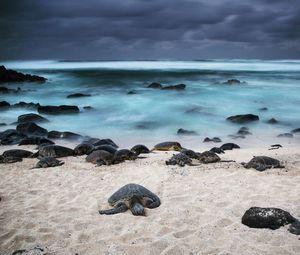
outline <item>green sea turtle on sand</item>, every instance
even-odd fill
[[[60,166],[64,164],[64,162],[56,159],[57,158],[51,157],[45,157],[41,158],[34,168],[44,168]]]
[[[131,151],[135,153],[137,155],[139,155],[145,153],[150,153],[150,151],[145,145],[140,144],[133,146],[131,149]]]
[[[279,160],[266,156],[254,156],[249,162],[245,164],[245,163],[243,164],[245,168],[253,168],[259,171],[263,171],[267,169],[274,168],[284,168],[284,167]]]
[[[11,156],[7,157],[3,157],[1,154],[0,157],[0,165],[1,163],[4,164],[12,163],[21,162],[23,159],[20,157],[13,157]]]
[[[104,165],[110,165],[114,163],[114,155],[106,151],[102,150],[96,150],[98,151],[94,151],[86,157],[86,161],[91,163],[96,164],[99,166]]]
[[[167,141],[169,142],[163,142],[155,145],[153,149],[152,150],[152,151],[156,150],[161,151],[181,151],[183,149],[180,143],[176,142],[171,142]]]
[[[114,163],[120,163],[126,160],[133,160],[137,159],[137,155],[133,152],[130,150],[126,149],[123,149],[116,151],[114,155]]]
[[[90,143],[82,142],[84,143],[82,143],[78,145],[74,148],[74,154],[79,156],[82,155],[87,155],[91,153],[95,147]]]
[[[53,157],[57,158],[62,157],[72,156],[74,155],[74,151],[72,149],[65,147],[57,145],[47,145],[41,147],[38,152],[39,157]]]
[[[192,159],[185,154],[184,153],[180,153],[178,154],[174,154],[170,159],[165,162],[167,166],[168,165],[178,165],[182,167],[186,165],[187,165],[191,166],[192,164]]]
[[[145,208],[154,208],[159,207],[161,203],[159,197],[144,187],[140,185],[136,184],[127,184],[115,192],[108,200],[109,204],[115,208],[111,209],[105,210],[100,210],[99,213],[108,215],[120,213],[124,212],[130,209],[133,215],[138,216],[145,216]]]
[[[202,153],[201,153],[198,159],[199,159],[200,162],[205,164],[219,162],[217,161],[221,161],[220,157],[215,153],[211,151],[206,151]]]

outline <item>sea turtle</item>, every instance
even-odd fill
[[[112,154],[116,154],[115,153],[117,150],[117,148],[111,145],[107,144],[105,145],[104,145],[94,146],[96,147],[92,150],[94,151],[99,150],[103,150],[108,152]]]
[[[145,145],[140,144],[133,146],[131,149],[132,153],[133,152],[138,156],[140,154],[146,153],[150,153],[150,151]]]
[[[220,148],[225,151],[226,150],[231,150],[235,148],[238,149],[240,148],[240,146],[234,143],[226,143],[224,144],[220,147]]]
[[[89,143],[84,142],[78,145],[74,148],[74,154],[79,156],[82,155],[87,155],[91,153],[94,149],[95,148],[94,145],[93,145]]]
[[[53,157],[57,158],[62,157],[72,156],[74,155],[74,151],[71,149],[63,146],[55,145],[47,145],[41,147],[38,152],[39,157]]]
[[[114,158],[113,154],[110,153],[106,151],[102,150],[96,150],[98,151],[94,151],[91,153],[86,157],[86,161],[95,164],[99,165],[97,166],[104,165],[110,165],[114,163]]]
[[[123,149],[116,151],[114,155],[114,163],[120,163],[126,160],[133,160],[137,159],[137,155],[133,152],[130,150],[126,149]]]
[[[279,160],[266,156],[254,156],[248,163],[244,164],[244,167],[247,168],[253,168],[259,171],[263,171],[270,168],[284,168],[284,167],[280,162]]]
[[[109,204],[115,208],[111,209],[105,210],[100,210],[99,213],[108,215],[120,213],[124,212],[130,209],[133,215],[138,216],[145,216],[145,211],[144,207],[149,208],[154,208],[159,207],[161,203],[159,197],[144,187],[140,185],[136,184],[127,184],[115,192],[108,200]]]
[[[279,228],[284,225],[291,224],[288,231],[293,234],[300,235],[300,221],[295,218],[288,212],[278,208],[268,208],[256,207],[252,207],[246,211],[242,217],[242,224],[243,224],[251,228],[268,228],[274,230]]]
[[[182,149],[180,152],[184,154],[190,158],[194,159],[198,159],[200,154],[201,154],[201,153],[193,151],[194,150],[186,149]]]
[[[220,154],[225,153],[223,149],[216,147],[214,147],[210,149],[210,151],[215,153]]]
[[[206,152],[201,153],[198,159],[199,159],[200,162],[205,164],[218,162],[219,161],[221,160],[219,156],[213,152],[209,151],[204,151]]]
[[[180,143],[176,142],[161,142],[163,143],[156,144],[152,150],[153,152],[153,150],[164,151],[181,151],[183,149]]]
[[[17,158],[29,158],[33,156],[33,153],[30,151],[19,149],[9,149],[11,150],[7,150],[3,152],[2,156],[5,158],[10,158],[8,157],[14,158],[12,157]]]
[[[2,163],[6,164],[4,163],[10,163],[21,162],[23,159],[19,157],[13,157],[11,156],[7,157],[3,157],[1,154],[0,156],[0,164]]]
[[[186,165],[187,165],[191,166],[192,164],[192,159],[185,154],[184,153],[180,153],[178,154],[174,154],[170,159],[165,162],[167,166],[168,165],[176,165],[176,164],[182,167]]]
[[[62,161],[60,161],[53,157],[45,157],[41,158],[34,168],[41,168],[54,167],[63,165],[65,163]]]

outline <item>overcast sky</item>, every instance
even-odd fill
[[[260,58],[264,59],[295,58],[300,58],[300,0],[0,0],[0,59],[151,59],[196,59],[219,58]]]

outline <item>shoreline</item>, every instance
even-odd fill
[[[140,158],[135,161],[127,161],[117,165],[97,167],[90,163],[85,162],[85,156],[61,158],[66,164],[58,167],[42,169],[31,169],[38,159],[25,159],[21,162],[10,164],[1,164],[0,179],[1,212],[0,217],[1,230],[0,237],[0,254],[9,254],[18,249],[30,250],[37,246],[43,248],[46,254],[200,254],[297,254],[300,248],[299,236],[290,234],[285,226],[277,230],[261,229],[252,229],[241,224],[241,216],[250,206],[276,207],[289,211],[294,217],[300,218],[299,196],[300,192],[300,160],[299,145],[294,144],[275,150],[268,150],[268,148],[243,148],[230,151],[220,155],[223,160],[236,160],[236,163],[224,163],[202,164],[198,166],[166,166],[164,161],[171,157],[174,152],[160,152],[144,154],[145,158]],[[143,185],[158,195],[163,203],[156,209],[146,209],[147,217],[135,217],[129,212],[110,216],[97,214],[99,209],[110,208],[106,200],[115,190],[128,183],[137,183]],[[239,162],[248,161],[255,155],[272,156],[285,163],[286,169],[270,169],[262,172],[242,167]],[[0,153],[9,148],[31,149],[35,146],[19,146],[0,146]],[[58,144],[69,146],[72,144],[59,142]]]

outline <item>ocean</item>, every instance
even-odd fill
[[[69,131],[100,138],[111,138],[122,146],[129,146],[138,143],[149,145],[168,140],[176,140],[193,147],[202,146],[202,142],[205,137],[220,137],[224,142],[233,141],[237,143],[249,144],[259,142],[272,143],[284,141],[300,141],[297,136],[293,139],[277,138],[277,134],[289,132],[293,129],[300,127],[300,60],[279,60],[275,61],[253,60],[208,60],[186,61],[53,61],[7,61],[1,62],[8,68],[27,73],[40,75],[49,79],[45,84],[28,83],[6,85],[14,88],[21,87],[26,92],[15,94],[0,94],[0,101],[5,100],[12,104],[20,101],[40,103],[42,105],[76,105],[80,107],[80,113],[75,115],[44,115],[51,121],[41,125],[49,130]],[[247,124],[235,124],[225,120],[230,115],[254,113],[259,116],[260,120],[256,122]],[[14,123],[19,115],[35,111],[23,109],[11,109],[0,112],[0,122]],[[151,89],[146,86],[153,82],[158,82],[164,85],[186,84],[186,90],[178,91]],[[243,139],[232,140],[228,135],[235,134],[241,126],[247,126],[252,134]],[[176,131],[180,128],[195,131],[198,135],[186,136],[178,136]],[[73,93],[87,93],[93,96],[70,99],[65,97]],[[222,83],[230,79],[237,79],[245,83],[234,85],[227,85]],[[275,118],[279,121],[276,125],[266,123],[271,118]],[[91,106],[93,110],[85,110],[83,106]],[[133,89],[137,94],[126,94]],[[14,126],[1,127],[1,131]],[[260,111],[264,107],[268,107],[268,111]]]

